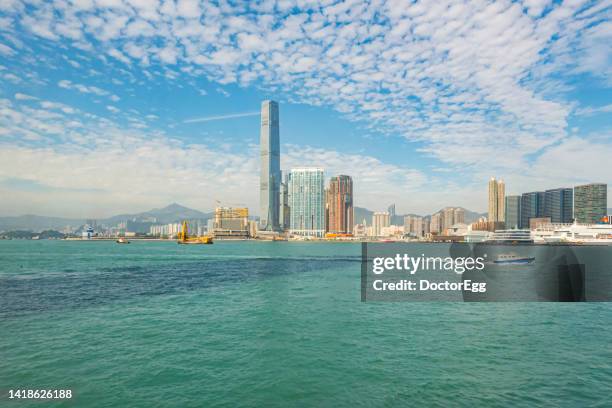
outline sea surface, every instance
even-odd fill
[[[129,246],[108,242],[30,241],[0,241],[0,406],[132,407],[287,406],[339,407],[402,406],[500,406],[612,407],[612,303],[456,303],[360,302],[360,245],[351,243],[217,242],[213,245],[177,245],[173,242],[132,242]],[[71,389],[75,397],[68,402],[7,401],[7,389]]]

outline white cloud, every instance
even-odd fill
[[[1,54],[5,56],[10,56],[14,54],[15,52],[12,48],[6,45],[0,43],[0,54]]]
[[[552,182],[570,182],[575,178],[556,179],[555,170],[537,164],[555,154],[571,154],[564,146],[579,147],[573,136],[568,135],[568,118],[572,115],[610,114],[608,107],[580,107],[569,99],[574,75],[588,74],[599,79],[603,88],[612,84],[611,56],[612,28],[607,2],[555,2],[546,0],[502,1],[490,3],[451,1],[389,1],[312,4],[300,1],[300,9],[290,2],[274,4],[214,4],[191,1],[127,2],[105,0],[96,8],[83,3],[79,14],[53,3],[9,12],[15,27],[28,27],[33,34],[49,40],[89,46],[96,52],[127,64],[126,70],[141,68],[150,77],[156,63],[168,81],[191,75],[224,85],[256,86],[273,95],[287,96],[291,101],[334,108],[349,119],[361,122],[376,134],[398,135],[419,144],[419,153],[433,159],[436,166],[465,174],[466,192],[493,173],[549,178]],[[99,88],[63,80],[58,86],[113,99],[111,94]],[[583,154],[597,157],[596,149],[611,143],[594,143],[584,135]],[[17,82],[22,80],[9,72],[3,78]],[[611,174],[610,164],[603,162],[603,173]],[[589,172],[575,170],[576,177]],[[229,95],[221,86],[216,92]]]
[[[575,115],[580,116],[591,116],[596,114],[605,113],[612,113],[612,104],[609,104],[601,106],[595,107],[588,106],[590,107],[583,107],[579,108],[575,111]]]
[[[38,98],[33,96],[21,93],[16,93],[13,97],[17,100],[37,100]]]
[[[68,115],[63,104],[47,101],[40,103],[45,110],[37,110],[0,99],[0,128],[6,127],[14,137],[13,142],[5,142],[0,150],[0,180],[13,178],[29,180],[50,188],[44,191],[12,191],[9,199],[0,201],[0,213],[30,212],[63,215],[100,217],[123,211],[143,210],[176,201],[205,211],[214,207],[214,199],[244,203],[256,214],[258,207],[258,179],[259,153],[258,146],[251,146],[244,151],[242,143],[217,145],[197,143],[186,144],[178,139],[159,132],[144,132],[139,129],[126,129],[109,120],[80,111],[78,116]],[[324,165],[328,174],[349,173],[354,177],[358,205],[378,206],[381,199],[396,200],[405,192],[415,191],[427,180],[423,174],[410,168],[386,164],[368,155],[354,155],[306,146],[289,145],[283,147],[283,168],[307,164]],[[54,137],[54,144],[23,143],[24,129],[36,129],[38,140],[44,137]],[[76,121],[74,117],[87,118],[85,122]],[[128,120],[137,124],[140,119],[136,117]],[[21,199],[25,205],[15,205]]]
[[[197,123],[204,122],[221,120],[237,118],[243,117],[256,116],[260,115],[260,111],[252,111],[254,112],[232,113],[234,114],[219,115],[200,117],[188,119],[183,121],[183,123]]]
[[[81,93],[88,94],[92,94],[98,96],[106,96],[113,101],[117,101],[121,99],[117,95],[111,94],[107,91],[96,86],[86,85],[75,83],[69,80],[60,80],[58,83],[58,87],[66,89],[75,90]]]

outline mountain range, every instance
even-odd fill
[[[176,203],[173,203],[165,207],[138,213],[116,215],[108,218],[95,220],[101,225],[112,226],[124,221],[131,220],[145,222],[149,222],[153,219],[162,224],[176,222],[186,219],[197,219],[206,220],[212,218],[214,213],[207,213],[186,207]],[[77,228],[85,223],[86,219],[41,216],[28,214],[19,216],[0,217],[0,231],[9,231],[22,230],[38,232],[45,230],[60,230],[66,227]],[[360,207],[354,207],[354,223],[361,223],[365,218],[369,225],[372,219],[373,211]],[[486,213],[477,213],[464,208],[465,214],[465,223],[472,223],[482,216],[486,216]],[[394,225],[402,225],[404,215],[417,215],[415,214],[396,215],[391,221]],[[608,208],[608,214],[612,214],[612,208]]]
[[[213,213],[206,213],[183,206],[176,203],[173,203],[165,207],[153,209],[145,212],[128,214],[121,214],[102,219],[96,219],[96,223],[108,226],[113,226],[119,223],[127,220],[144,222],[151,222],[154,218],[157,223],[165,224],[167,223],[178,222],[185,219],[200,219],[204,220],[212,218]],[[66,227],[78,228],[87,222],[85,219],[73,218],[51,217],[27,214],[19,216],[0,217],[0,231],[26,230],[31,231],[40,231],[50,229],[60,230]]]

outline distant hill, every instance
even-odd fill
[[[28,214],[30,215],[25,215],[10,217],[0,217],[0,231],[9,231],[24,230],[31,231],[54,230],[60,230],[66,227],[71,227],[75,228],[85,223],[84,219],[76,219],[56,217],[50,217],[34,215]]]
[[[470,224],[477,221],[481,217],[487,217],[487,213],[478,213],[462,207],[458,207],[463,209],[465,213],[465,222],[466,224]]]
[[[206,213],[192,209],[174,203],[162,208],[158,208],[139,213],[127,214],[122,214],[103,219],[97,219],[97,223],[109,226],[113,226],[119,223],[127,220],[145,222],[156,219],[156,223],[162,224],[176,222],[185,219],[200,219],[204,220],[209,219],[213,216],[213,213]],[[34,215],[20,215],[22,216],[4,217],[0,217],[0,231],[15,231],[20,230],[36,232],[46,230],[60,230],[66,227],[77,228],[85,223],[85,219],[72,218],[50,217]]]
[[[120,222],[128,220],[145,222],[155,218],[157,223],[165,224],[168,223],[177,222],[186,219],[208,219],[213,217],[215,213],[206,213],[183,206],[176,203],[173,203],[165,207],[153,209],[145,212],[130,214],[122,214],[99,220],[98,222],[107,225],[114,225]]]
[[[365,219],[368,225],[371,224],[372,220],[373,211],[371,211],[365,208],[359,207],[354,207],[354,223],[357,224],[362,223],[364,219]]]

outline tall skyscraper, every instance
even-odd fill
[[[550,217],[552,223],[571,223],[573,219],[573,188],[558,188],[545,191],[544,217]]]
[[[528,193],[523,193],[521,197],[520,212],[521,215],[520,220],[520,228],[530,228],[530,219],[544,217],[545,211],[545,192],[530,192]]]
[[[261,111],[260,148],[261,163],[260,184],[260,230],[274,231],[279,229],[279,199],[281,178],[280,163],[279,109],[278,102],[266,100],[262,102]]]
[[[496,222],[504,222],[505,216],[504,205],[505,207],[505,183],[501,180],[497,180],[493,177],[489,180],[488,193],[488,220]]]
[[[520,213],[521,205],[521,196],[513,195],[515,196],[506,196],[505,201],[505,225],[507,229],[515,229],[519,228],[521,221],[520,222],[521,212]]]
[[[390,206],[389,204],[388,210],[387,210],[391,218],[396,216],[396,206],[395,204],[391,204]]]
[[[601,183],[592,183],[574,187],[574,218],[579,223],[597,223],[607,214],[607,184]]]
[[[372,221],[373,235],[376,236],[383,236],[383,228],[390,227],[390,214],[387,212],[374,212],[372,217]]]
[[[292,169],[289,176],[288,193],[290,212],[290,233],[297,235],[317,237],[323,237],[325,233],[325,203],[324,174],[323,169],[319,168],[304,167]]]
[[[331,233],[351,234],[353,229],[353,186],[352,177],[345,175],[339,175],[330,179],[329,187],[326,196],[327,203],[326,207],[328,215],[327,231]]]

